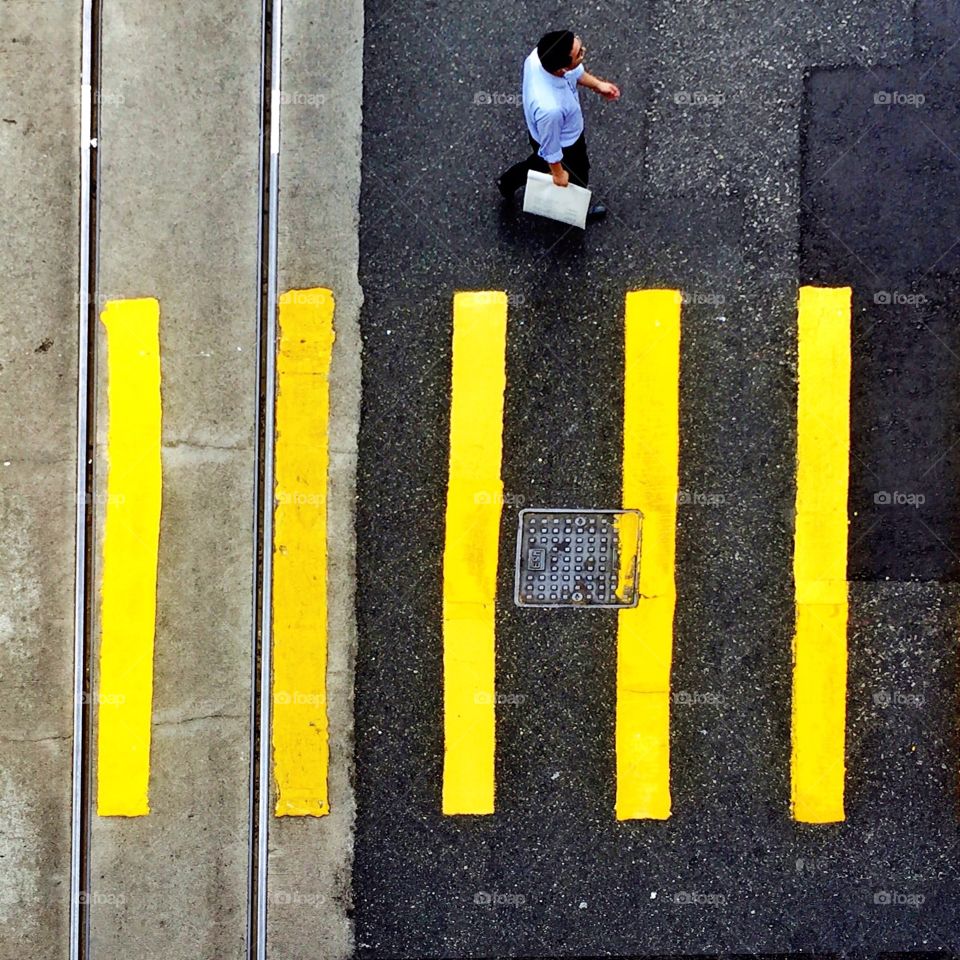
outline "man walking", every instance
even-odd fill
[[[555,184],[565,188],[570,181],[585,188],[588,184],[589,167],[582,114],[577,87],[582,86],[592,89],[609,101],[620,97],[619,87],[586,72],[583,64],[585,49],[581,39],[569,31],[554,31],[544,35],[526,59],[523,69],[523,107],[531,145],[534,151],[528,158],[513,165],[498,179],[498,187],[504,198],[512,198],[516,190],[525,184],[528,170],[551,173]],[[600,204],[594,204],[587,215],[594,219],[604,217],[607,209]]]

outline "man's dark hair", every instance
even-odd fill
[[[544,35],[537,44],[537,53],[543,68],[552,73],[571,65],[571,56],[575,37],[573,32],[567,31],[553,31]]]

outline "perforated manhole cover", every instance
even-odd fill
[[[633,510],[578,510],[537,508],[520,510],[516,560],[515,601],[518,606],[551,607],[598,607],[619,608],[636,606],[638,599],[638,563],[642,514]]]

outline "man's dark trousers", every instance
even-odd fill
[[[551,173],[549,165],[539,154],[540,144],[528,133],[528,137],[533,148],[533,153],[525,159],[515,164],[501,176],[500,183],[502,192],[511,194],[525,184],[529,170],[536,170],[547,174]],[[567,147],[562,147],[562,164],[569,174],[570,182],[583,187],[587,187],[589,178],[589,163],[586,146],[585,136],[583,131],[575,143]]]

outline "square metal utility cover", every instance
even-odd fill
[[[579,510],[534,508],[520,510],[516,558],[515,601],[518,606],[549,607],[589,607],[621,608],[637,606],[640,539],[642,515],[637,510]]]

